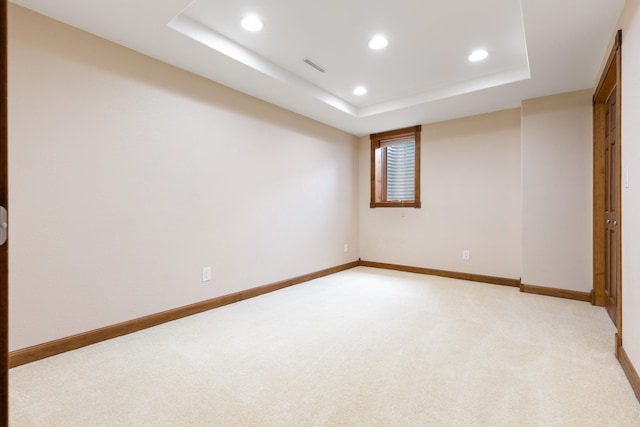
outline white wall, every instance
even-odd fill
[[[640,119],[640,58],[640,0],[627,0],[619,26],[623,30],[622,45],[622,172],[629,170],[629,188],[622,188],[622,331],[623,347],[636,369],[640,371]]]
[[[369,208],[370,196],[370,143],[367,137],[360,139],[360,253],[363,260],[519,279],[521,268],[520,108],[422,126],[421,169],[421,194],[422,208]],[[462,249],[470,250],[471,260],[462,261]]]
[[[523,245],[522,282],[526,284],[587,292],[592,290],[592,260],[593,162],[592,89],[528,100],[522,102],[522,151]]]
[[[9,9],[9,176],[12,225],[10,248],[10,350],[14,350],[348,262],[358,259],[357,194],[357,138],[247,96],[10,4]],[[213,267],[213,281],[201,284],[201,267],[209,265]],[[343,253],[343,243],[350,244],[350,253]]]

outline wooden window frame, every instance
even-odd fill
[[[385,207],[406,207],[421,208],[420,193],[420,171],[421,125],[411,127],[379,133],[370,135],[371,147],[371,161],[370,165],[371,177],[371,195],[370,208]],[[386,158],[384,151],[378,151],[382,142],[393,139],[411,137],[412,135],[415,140],[415,169],[414,200],[400,201],[386,201]],[[380,156],[375,155],[380,152]]]

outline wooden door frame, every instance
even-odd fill
[[[615,154],[618,158],[618,164],[622,169],[621,154],[621,127],[622,99],[621,58],[622,30],[618,30],[612,50],[593,96],[593,241],[593,294],[592,303],[599,306],[605,306],[605,238],[603,230],[605,229],[605,140],[606,102],[614,87],[616,91],[616,126],[617,150]],[[621,213],[621,176],[617,176],[619,183],[617,187],[618,194],[617,201],[618,228],[616,245],[617,249],[617,302],[616,306],[617,330],[615,345],[616,355],[622,343],[622,254],[621,235],[622,230]]]
[[[8,209],[8,177],[7,173],[8,161],[7,157],[8,137],[7,76],[7,1],[2,1],[0,5],[0,35],[2,47],[0,51],[0,72],[3,77],[0,92],[0,141],[0,204]],[[8,425],[9,402],[8,397],[8,241],[0,249],[0,401],[0,425]]]

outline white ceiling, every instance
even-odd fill
[[[519,106],[522,99],[593,87],[617,19],[624,5],[624,0],[396,0],[386,2],[374,0],[164,0],[11,0],[15,3],[225,85],[354,134],[360,135]],[[264,22],[263,30],[256,33],[247,32],[240,25],[240,19],[250,13],[258,15]],[[370,50],[366,44],[375,34],[384,34],[389,40],[388,48],[378,51]],[[473,63],[466,59],[477,48],[487,49],[489,56],[485,61]],[[322,74],[302,61],[309,58],[328,70]],[[351,92],[359,84],[368,88],[366,96],[356,96]]]

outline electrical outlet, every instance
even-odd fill
[[[203,267],[202,272],[202,282],[209,281],[211,280],[211,267]]]
[[[346,253],[348,252],[348,245],[349,244],[345,243],[343,249],[345,254]]]
[[[465,260],[470,260],[470,251],[468,250],[463,250],[462,253],[462,259]]]

